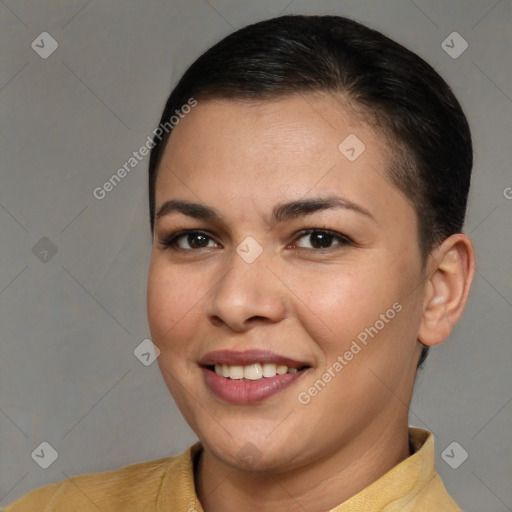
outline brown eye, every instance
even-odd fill
[[[186,251],[190,251],[212,247],[217,247],[218,245],[210,236],[203,232],[190,230],[191,231],[181,231],[163,239],[161,243],[164,247]]]
[[[301,235],[294,244],[296,246],[300,248],[311,249],[328,249],[334,246],[342,246],[350,244],[351,242],[346,236],[326,230],[309,230]],[[298,242],[303,238],[304,242]]]
[[[208,237],[202,234],[189,234],[182,237],[190,247],[190,248],[194,249],[206,247],[208,244]],[[178,246],[185,249],[188,247],[182,247],[178,241]]]

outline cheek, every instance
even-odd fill
[[[201,282],[197,275],[189,273],[185,277],[178,267],[172,267],[162,262],[162,258],[153,256],[148,276],[147,305],[148,321],[153,341],[162,352],[174,351],[179,352],[186,344],[186,340],[190,338],[188,328],[194,324],[194,319],[201,307],[204,291],[201,287]]]
[[[301,300],[301,322],[313,339],[322,344],[327,357],[332,357],[331,351],[338,354],[345,344],[349,344],[364,328],[375,323],[381,313],[385,312],[398,298],[397,288],[390,286],[382,275],[382,271],[367,265],[358,265],[354,263],[340,266],[310,273],[308,279],[301,276],[290,277],[289,285]]]

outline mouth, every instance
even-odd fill
[[[233,380],[256,381],[262,379],[274,378],[278,375],[293,374],[306,369],[310,367],[306,366],[296,367],[288,367],[287,365],[270,363],[254,363],[247,365],[236,365],[218,364],[205,366],[207,370],[213,371],[220,376]]]
[[[207,385],[214,395],[226,402],[237,404],[248,404],[262,402],[291,385],[311,368],[309,364],[269,352],[256,350],[242,352],[232,351],[218,351],[209,353],[198,362],[203,371]]]

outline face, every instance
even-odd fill
[[[263,102],[219,101],[200,102],[175,128],[164,153],[157,181],[155,234],[148,281],[148,317],[153,341],[160,350],[159,363],[165,381],[181,411],[209,453],[227,465],[264,471],[294,469],[351,445],[359,438],[371,443],[377,433],[406,421],[420,347],[416,340],[421,317],[423,286],[416,217],[413,207],[385,176],[393,154],[386,140],[339,100],[327,95],[310,95]]]

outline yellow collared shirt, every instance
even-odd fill
[[[203,512],[194,489],[193,459],[202,446],[196,443],[179,456],[150,461],[132,465],[113,471],[78,476],[32,491],[6,508],[6,512],[99,512]],[[385,474],[371,485],[329,512],[462,512],[447,492],[434,467],[434,441],[432,433],[412,427],[409,430],[413,454]]]

